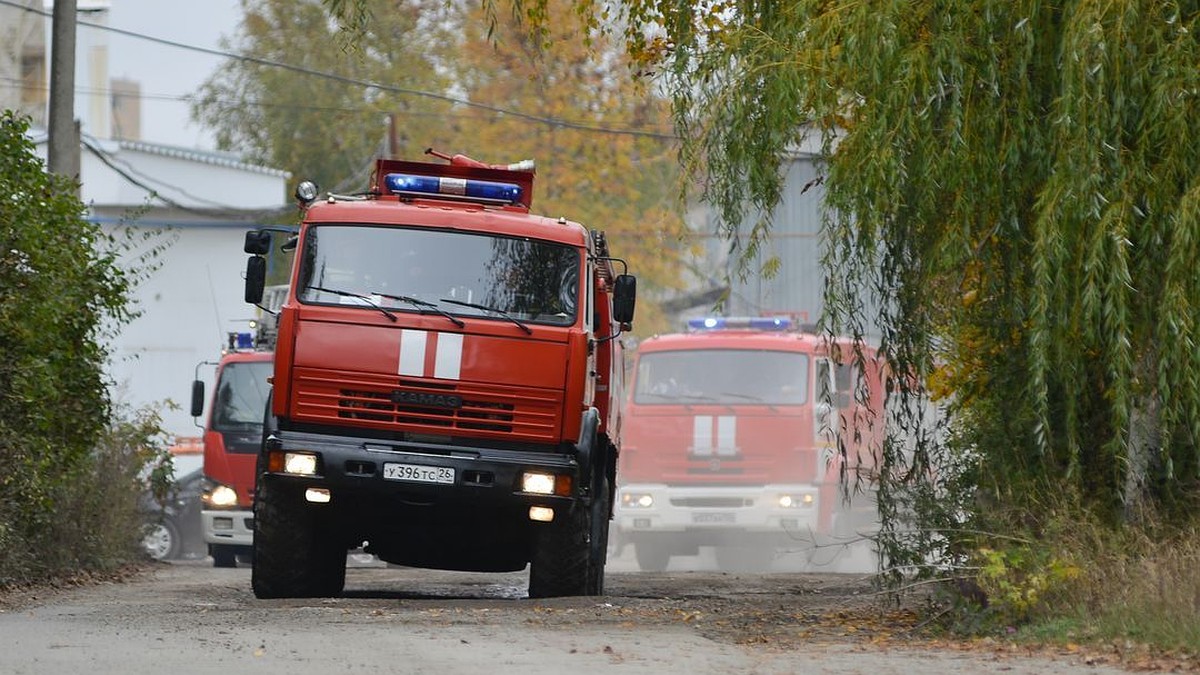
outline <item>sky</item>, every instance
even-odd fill
[[[193,93],[206,79],[227,61],[222,58],[119,34],[108,32],[109,60],[109,77],[139,80],[142,94],[141,134],[144,141],[201,149],[215,149],[214,136],[190,118],[189,104],[179,98]],[[240,0],[201,0],[193,3],[157,0],[112,0],[108,23],[111,27],[204,48],[219,49],[221,37],[232,37],[240,24],[242,13]],[[99,30],[82,26],[78,28],[80,39],[85,31]]]

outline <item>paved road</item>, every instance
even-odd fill
[[[525,598],[526,574],[485,575],[388,568],[364,559],[352,560],[344,596],[336,599],[258,601],[249,592],[249,569],[213,569],[205,560],[163,565],[136,581],[66,590],[0,610],[0,674],[146,673],[262,673],[288,675],[307,673],[608,673],[841,673],[934,675],[969,672],[1040,673],[1113,673],[1122,671],[1076,663],[1077,659],[1021,656],[1005,652],[918,649],[892,639],[885,647],[874,643],[871,632],[889,633],[888,625],[878,620],[840,632],[820,618],[842,607],[863,609],[865,584],[854,575],[777,573],[765,576],[741,576],[709,571],[638,573],[628,561],[614,560],[606,597],[536,600]]]

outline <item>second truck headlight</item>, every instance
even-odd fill
[[[237,494],[234,488],[224,484],[215,484],[209,489],[204,491],[202,495],[202,501],[205,506],[217,509],[235,507],[238,502]]]

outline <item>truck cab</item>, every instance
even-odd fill
[[[194,417],[206,416],[203,428],[204,478],[201,515],[203,537],[215,567],[236,567],[237,556],[250,557],[253,536],[253,520],[252,507],[255,488],[255,467],[262,440],[263,421],[273,363],[273,352],[256,350],[249,338],[237,336],[216,364],[213,392],[205,415],[204,383],[199,377],[194,381],[191,411]]]

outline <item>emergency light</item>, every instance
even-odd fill
[[[237,332],[236,347],[238,349],[252,349],[254,346],[252,333],[247,332]]]
[[[688,328],[694,330],[719,330],[738,329],[783,331],[792,329],[792,320],[787,317],[705,317],[688,319]]]
[[[510,204],[518,203],[522,197],[522,188],[514,183],[445,177],[392,173],[385,176],[385,185],[392,194],[415,196],[448,196],[490,202]]]

